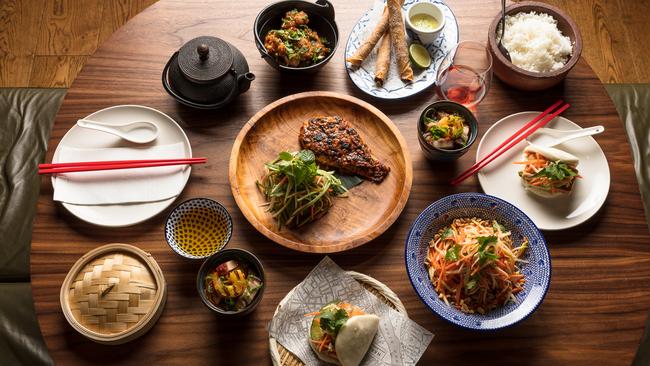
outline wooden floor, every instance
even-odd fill
[[[157,0],[0,0],[0,87],[45,87],[62,88],[69,87],[86,60],[104,40],[129,19]],[[543,0],[566,10],[579,26],[584,40],[583,54],[603,83],[650,83],[650,0]]]

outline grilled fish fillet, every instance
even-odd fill
[[[371,155],[371,151],[355,129],[351,127],[348,122],[337,116],[328,116],[312,118],[302,124],[299,137],[301,148],[313,151],[319,165],[335,169],[344,174],[355,174],[379,184],[388,175],[390,168],[380,162]]]

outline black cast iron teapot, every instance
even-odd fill
[[[242,53],[230,43],[215,37],[203,36],[191,40],[182,46],[179,51],[173,54],[163,71],[162,79],[165,90],[179,102],[192,107],[204,109],[217,109],[223,107],[231,102],[240,94],[248,90],[255,77],[249,70],[248,64]]]

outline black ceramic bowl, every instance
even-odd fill
[[[259,259],[254,255],[246,250],[234,248],[224,249],[207,258],[200,268],[197,277],[197,289],[202,302],[210,309],[222,316],[230,317],[241,316],[248,314],[254,310],[261,301],[266,285],[265,273],[262,265]],[[204,279],[207,274],[220,264],[233,259],[244,263],[257,274],[262,281],[263,285],[251,303],[246,307],[239,311],[226,311],[218,307],[209,300],[205,294],[205,283]]]
[[[258,50],[267,63],[281,72],[293,74],[302,74],[315,72],[323,67],[333,56],[338,46],[339,34],[337,26],[335,22],[335,14],[333,6],[328,0],[318,0],[313,2],[298,0],[287,0],[272,4],[263,9],[258,15],[255,20],[254,26],[255,40]],[[290,67],[279,64],[273,56],[269,55],[264,46],[264,39],[269,31],[275,29],[280,29],[281,25],[281,20],[287,11],[293,10],[294,9],[306,12],[309,18],[308,26],[317,32],[319,36],[323,36],[329,41],[328,45],[331,51],[328,56],[316,64],[304,67]]]
[[[452,161],[457,159],[467,152],[476,139],[478,132],[478,124],[474,115],[469,109],[458,103],[450,101],[442,100],[433,103],[426,107],[420,116],[418,122],[418,140],[422,150],[428,159],[434,161]],[[428,143],[424,137],[426,130],[424,118],[430,111],[442,111],[450,113],[457,113],[465,119],[469,126],[469,137],[466,146],[458,149],[440,149],[435,147]]]

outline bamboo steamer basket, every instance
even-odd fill
[[[60,300],[64,316],[73,328],[86,337],[98,343],[113,345],[121,344],[135,339],[147,332],[156,322],[163,311],[167,296],[167,286],[160,267],[151,255],[131,245],[114,243],[105,245],[90,251],[80,258],[69,271],[61,287]]]

